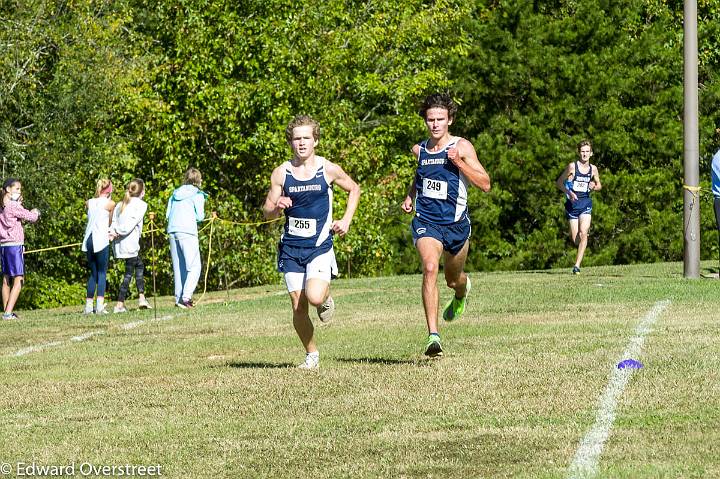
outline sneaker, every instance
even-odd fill
[[[2,319],[5,320],[15,320],[20,319],[15,313],[11,312],[12,313],[3,313],[2,315]]]
[[[446,305],[443,311],[443,319],[449,322],[454,320],[460,317],[463,313],[465,309],[467,301],[466,301],[469,294],[471,290],[471,283],[470,278],[471,277],[467,276],[466,291],[465,296],[461,298],[457,298],[454,296]]]
[[[96,313],[95,312],[94,308],[90,307],[91,308],[85,307],[83,313],[83,314],[87,315],[92,314]]]
[[[139,309],[152,309],[152,307],[148,301],[146,300],[148,299],[144,299],[139,301],[138,303]]]
[[[579,275],[580,273],[580,268],[578,266],[574,266],[572,269],[572,274],[575,275]]]
[[[318,369],[319,367],[319,355],[314,355],[307,353],[304,362],[297,366],[300,369],[307,369],[305,370]]]
[[[104,306],[103,308],[95,311],[95,314],[98,315],[102,315],[109,314],[109,312]]]
[[[113,313],[125,313],[128,311],[124,306],[120,306],[116,305],[113,309]]]
[[[334,315],[335,308],[335,304],[333,298],[329,295],[325,302],[317,307],[317,312],[318,316],[321,321],[326,323],[331,321]]]
[[[176,306],[182,309],[189,309],[194,307],[192,300],[182,300],[177,303],[176,302]]]
[[[429,334],[428,338],[425,351],[425,355],[432,358],[437,357],[442,357],[443,353],[439,335],[435,334]]]

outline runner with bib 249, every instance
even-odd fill
[[[413,241],[421,259],[423,268],[422,296],[428,331],[428,338],[425,348],[425,355],[432,357],[442,356],[443,352],[438,331],[439,292],[437,282],[440,258],[444,259],[444,274],[447,286],[454,290],[454,298],[449,301],[443,311],[443,317],[447,322],[456,319],[465,311],[466,298],[470,288],[470,279],[463,270],[468,252],[471,228],[467,210],[467,194],[469,186],[475,186],[486,192],[490,190],[490,177],[478,160],[474,147],[468,140],[450,135],[449,130],[457,111],[457,105],[448,94],[433,94],[426,98],[420,108],[419,114],[424,120],[431,137],[413,146],[412,151],[418,162],[416,173],[401,208],[407,213],[412,213],[414,202],[415,216],[412,222]]]

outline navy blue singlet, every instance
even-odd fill
[[[332,245],[332,236],[330,232],[332,221],[332,200],[333,190],[325,176],[325,157],[316,157],[319,165],[313,176],[307,180],[300,180],[293,176],[291,164],[288,160],[284,165],[286,173],[282,191],[282,195],[291,198],[293,206],[284,210],[286,218],[281,243],[293,247],[311,248]]]
[[[466,217],[468,183],[466,178],[448,157],[447,150],[456,145],[460,138],[455,136],[441,151],[431,152],[427,150],[428,140],[423,141],[419,146],[418,165],[415,178],[416,192],[415,205],[417,217],[424,221],[440,225],[446,225],[455,223]]]
[[[592,173],[593,169],[591,164],[588,173],[581,173],[579,169],[579,165],[577,161],[575,163],[575,173],[574,178],[572,182],[572,190],[577,196],[578,200],[586,198],[589,198],[590,194],[589,183],[592,178]]]

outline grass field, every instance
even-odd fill
[[[337,281],[332,285],[338,309],[333,323],[316,327],[321,354],[320,371],[301,371],[294,367],[304,356],[291,324],[289,301],[281,285],[214,293],[191,312],[176,310],[167,298],[160,298],[158,311],[89,317],[67,309],[21,312],[22,320],[1,322],[0,461],[13,470],[4,477],[19,477],[18,463],[49,467],[74,465],[77,477],[82,466],[160,465],[162,477],[181,478],[566,478],[581,441],[596,422],[600,399],[639,323],[660,300],[671,302],[644,337],[640,359],[644,367],[633,372],[617,403],[614,421],[597,463],[595,478],[720,478],[720,283],[717,279],[683,280],[681,264],[669,264],[584,268],[582,276],[572,277],[567,270],[513,273],[472,273],[473,291],[467,312],[458,322],[440,325],[446,357],[427,361],[422,355],[426,333],[419,293],[420,277],[412,276]],[[703,273],[717,272],[716,263],[707,263]],[[443,284],[442,303],[451,296]]]

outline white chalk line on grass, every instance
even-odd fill
[[[82,342],[96,335],[105,334],[108,330],[100,330],[96,331],[89,331],[76,336],[71,337],[69,340],[61,341],[54,341],[31,346],[21,349],[9,355],[11,357],[18,357],[71,343],[72,342]],[[136,321],[123,324],[116,326],[120,329],[125,330],[130,330],[138,327],[148,322],[155,321],[165,321],[170,320],[178,315],[168,315],[163,317]],[[287,294],[286,291],[279,291],[272,294],[274,295],[283,295]]]
[[[124,330],[128,330],[133,329],[139,326],[140,326],[146,322],[145,320],[139,320],[141,321],[137,321],[123,324],[119,325],[119,328]]]
[[[628,367],[621,369],[614,366],[607,388],[600,399],[595,423],[583,439],[570,466],[568,478],[573,479],[588,479],[596,475],[598,462],[615,420],[615,411],[618,401],[635,369]],[[664,300],[656,303],[635,329],[635,335],[630,341],[619,362],[626,359],[639,359],[646,335],[652,331],[653,326],[661,314],[670,304],[670,300]]]
[[[75,342],[82,342],[94,336],[107,333],[107,330],[99,330],[86,332],[63,341],[54,341],[23,348],[8,356],[18,357],[33,353],[42,351],[47,349],[64,345]],[[175,315],[169,315],[158,318],[154,318],[147,320],[142,320],[121,324],[117,326],[119,329],[128,330],[136,328],[146,323],[154,321],[165,321],[173,319]]]
[[[92,331],[94,332],[87,332],[80,335],[76,336],[70,338],[70,341],[79,342],[85,341],[86,340],[98,333],[97,331]]]
[[[60,345],[64,343],[63,341],[53,341],[55,342],[50,342],[38,345],[27,347],[19,350],[8,356],[21,356],[35,352],[38,352],[48,348]]]

